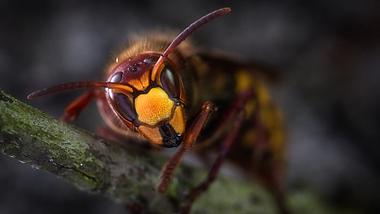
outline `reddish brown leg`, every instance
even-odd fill
[[[276,202],[279,213],[284,214],[289,214],[290,212],[286,205],[286,201],[285,192],[283,184],[283,175],[282,166],[274,162],[266,156],[272,152],[269,146],[268,129],[264,125],[260,119],[259,116],[261,106],[257,105],[257,110],[252,120],[253,124],[253,128],[257,130],[258,135],[257,139],[254,143],[255,151],[254,158],[253,162],[256,168],[256,175],[272,194]]]
[[[291,213],[289,209],[286,204],[286,202],[285,191],[283,187],[282,180],[279,180],[283,177],[278,177],[282,175],[282,174],[277,172],[280,169],[273,169],[273,184],[271,186],[273,186],[269,188],[272,193],[273,191],[274,198],[277,204],[279,212],[282,214],[287,214]]]
[[[244,93],[241,97],[239,97],[236,103],[231,110],[231,114],[235,116],[234,121],[230,130],[227,136],[222,144],[217,158],[213,164],[207,178],[200,184],[196,187],[192,189],[186,198],[182,205],[181,210],[181,214],[190,213],[193,202],[204,192],[205,192],[216,178],[225,159],[232,146],[236,142],[235,140],[238,134],[239,134],[240,128],[244,120],[244,107],[247,101],[251,96],[252,94],[248,93]]]
[[[95,92],[93,91],[88,91],[86,92],[85,92],[74,100],[65,108],[63,116],[62,115],[61,120],[68,123],[74,121],[78,116],[82,110],[86,107],[95,96]]]
[[[197,116],[193,123],[191,125],[189,129],[184,138],[183,144],[178,148],[176,152],[166,163],[163,167],[161,171],[160,180],[157,186],[157,190],[162,193],[166,192],[167,188],[170,183],[173,174],[176,168],[180,163],[185,152],[189,150],[196,141],[198,136],[199,136],[200,132],[206,123],[210,115],[214,110],[214,106],[211,102],[207,101],[203,104],[201,111]]]
[[[252,166],[250,170],[254,172],[255,177],[272,193],[277,205],[280,214],[289,214],[290,212],[286,204],[285,192],[283,184],[283,168],[282,163],[274,162],[273,157],[273,152],[270,147],[269,130],[265,125],[260,117],[261,112],[263,108],[268,108],[268,106],[262,105],[260,103],[256,103],[255,112],[251,120],[252,124],[252,128],[257,132],[257,136],[254,142],[253,140],[254,153],[252,161]]]
[[[211,145],[222,137],[223,137],[223,135],[227,130],[231,128],[231,124],[228,122],[232,120],[236,113],[234,108],[230,108],[232,109],[226,113],[220,122],[219,120],[220,126],[218,126],[214,133],[213,133],[208,137],[195,145],[197,150]]]

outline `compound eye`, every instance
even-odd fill
[[[166,66],[161,73],[160,80],[162,86],[165,91],[172,97],[178,98],[179,96],[179,89],[180,91],[179,84],[179,80],[177,74],[171,70],[171,69]]]
[[[125,119],[131,122],[136,121],[137,115],[134,109],[131,99],[126,95],[113,89],[111,89],[110,96],[113,105],[116,111]],[[116,72],[118,73],[113,74],[109,81],[114,83],[121,82],[123,74],[122,72]]]
[[[114,93],[113,96],[113,104],[115,108],[122,117],[131,122],[132,122],[136,121],[137,117],[137,115],[130,98],[122,93]]]

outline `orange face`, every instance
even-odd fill
[[[141,54],[136,57],[126,60],[114,68],[112,73],[108,79],[108,82],[119,83],[124,84],[133,89],[132,92],[115,89],[106,89],[107,98],[116,114],[133,130],[138,132],[145,137],[152,143],[168,147],[177,147],[182,141],[186,122],[184,113],[183,86],[179,76],[168,62],[163,65],[153,77],[152,72],[153,67],[159,56],[158,54],[150,53],[145,54]]]

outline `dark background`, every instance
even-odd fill
[[[376,1],[365,0],[271,1],[171,1],[83,1],[80,5],[74,1],[2,1],[0,3],[0,88],[24,101],[27,94],[36,89],[65,81],[86,80],[98,80],[105,66],[120,49],[126,45],[130,34],[143,33],[150,30],[181,29],[197,18],[216,8],[231,6],[233,13],[197,31],[192,37],[199,46],[236,53],[246,60],[258,60],[275,66],[281,81],[272,87],[275,98],[284,111],[289,137],[287,152],[289,158],[287,182],[290,189],[312,189],[332,206],[353,208],[364,213],[376,213],[380,208],[379,202],[380,128],[380,6]],[[124,208],[104,198],[80,192],[64,182],[47,173],[36,170],[0,155],[0,213],[123,213]],[[29,103],[58,117],[67,103],[79,93],[73,92],[43,98]],[[101,123],[94,105],[80,117],[77,125],[94,131]]]

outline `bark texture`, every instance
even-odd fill
[[[167,194],[160,194],[155,192],[154,188],[158,180],[160,168],[166,159],[158,152],[147,151],[133,145],[133,142],[126,142],[125,145],[110,143],[85,131],[59,121],[38,110],[19,101],[0,90],[0,151],[7,156],[13,157],[21,162],[43,170],[48,171],[74,185],[81,190],[105,195],[117,202],[140,209],[148,213],[171,213],[176,212],[181,201],[188,189],[194,186],[205,177],[206,171],[182,165],[177,172]],[[220,176],[207,193],[202,196],[195,204],[192,213],[275,213],[275,207],[269,194],[259,186],[248,182],[239,181],[231,178]],[[320,207],[316,200],[305,196],[298,200],[299,194],[290,201],[295,210],[301,209],[303,213],[310,203],[315,207]]]

